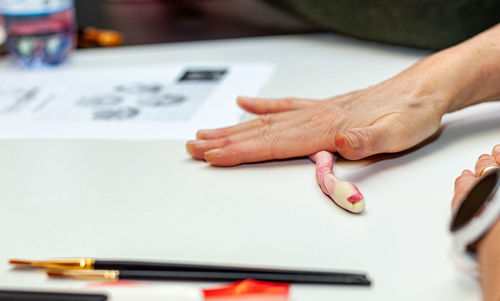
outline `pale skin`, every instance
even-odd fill
[[[320,151],[337,152],[345,158],[354,160],[380,153],[391,153],[405,150],[420,143],[437,132],[443,115],[471,105],[500,98],[500,24],[469,40],[425,58],[401,73],[377,85],[320,101],[294,98],[274,99],[239,97],[237,101],[240,107],[248,112],[259,115],[256,119],[230,127],[198,131],[196,140],[187,142],[186,148],[193,158],[205,161],[216,166],[231,166],[244,163],[313,155]],[[324,179],[317,179],[320,186]]]
[[[186,146],[192,157],[216,166],[231,166],[245,163],[312,155],[322,150],[336,152],[348,159],[360,159],[374,154],[399,152],[416,145],[437,132],[443,115],[477,103],[500,99],[500,26],[498,25],[469,40],[425,58],[401,73],[379,84],[360,90],[318,101],[292,98],[274,99],[239,97],[237,101],[240,107],[249,112],[259,115],[256,119],[230,127],[198,131],[196,140],[189,141]]]
[[[486,236],[481,239],[477,245],[477,256],[479,265],[480,279],[483,292],[483,299],[486,301],[496,301],[500,300],[500,236],[500,220],[491,229]],[[495,146],[491,154],[483,154],[478,159],[474,171],[468,170],[464,170],[460,176],[455,180],[455,193],[452,202],[453,211],[459,204],[471,187],[474,182],[480,175],[482,171],[491,166],[500,167],[500,144]]]
[[[214,166],[231,166],[246,163],[305,156],[314,156],[321,151],[340,154],[344,158],[354,160],[381,153],[393,153],[405,150],[417,145],[433,135],[439,130],[442,116],[475,104],[500,99],[500,24],[462,43],[429,56],[395,76],[371,87],[321,100],[289,98],[275,99],[239,97],[237,101],[239,106],[246,111],[258,115],[257,119],[229,127],[197,131],[196,140],[187,142],[186,148],[193,158],[205,161]],[[500,301],[500,221],[491,230],[480,242],[477,249],[484,300]],[[475,172],[466,171],[457,179],[453,201],[454,207],[486,164],[500,164],[498,145],[491,155],[484,155],[479,158]],[[324,172],[317,182],[324,192],[330,195],[330,191],[322,186],[328,173]],[[322,164],[316,164],[317,175]]]

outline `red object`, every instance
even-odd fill
[[[348,196],[348,201],[353,204],[359,202],[359,201],[364,199],[363,195],[361,193],[358,188],[354,185],[352,185],[353,187],[356,191],[357,192],[349,197]]]
[[[38,18],[19,18],[19,20],[11,21],[9,27],[7,28],[9,35],[16,36],[44,34],[47,34],[59,32],[65,32],[73,27],[74,18],[72,9],[56,13],[46,16]],[[16,18],[11,18],[9,19],[13,20]]]
[[[210,289],[203,289],[204,301],[273,301],[288,301],[290,284],[258,281],[251,279],[247,279],[242,281],[233,283],[219,287]]]

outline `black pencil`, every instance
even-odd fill
[[[302,284],[352,285],[368,286],[372,283],[363,275],[319,275],[303,274],[303,275],[283,273],[277,273],[233,272],[168,271],[155,271],[125,270],[48,270],[47,273],[50,277],[64,277],[82,279],[111,280],[117,280],[121,279],[130,280],[159,281],[169,281],[173,280],[184,281],[214,281],[218,282],[231,281],[238,281],[246,279],[251,279],[263,281]]]

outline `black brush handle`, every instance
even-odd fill
[[[214,281],[218,282],[233,281],[240,281],[246,279],[251,279],[263,281],[287,283],[314,284],[341,285],[353,285],[368,286],[372,283],[364,275],[358,276],[334,275],[302,275],[282,273],[268,274],[270,273],[220,272],[198,272],[176,271],[156,271],[122,270],[119,273],[119,279],[155,281],[167,281],[171,280],[186,281]]]
[[[267,268],[248,267],[226,266],[192,264],[176,263],[164,263],[141,261],[127,261],[105,260],[96,260],[94,266],[95,269],[104,270],[129,270],[152,271],[168,271],[217,272],[248,273],[271,274],[282,274],[284,273],[292,275],[304,275],[327,276],[335,277],[342,276],[365,277],[365,274],[349,273],[343,273],[327,271],[296,270]]]
[[[107,295],[95,294],[66,293],[58,292],[36,291],[29,291],[7,290],[0,290],[0,300],[9,301],[107,301]]]

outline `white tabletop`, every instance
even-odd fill
[[[355,162],[340,161],[335,172],[342,178],[356,183],[365,196],[367,209],[362,215],[352,215],[333,204],[315,184],[313,163],[305,159],[247,165],[229,168],[215,168],[191,159],[184,149],[184,141],[0,141],[0,203],[0,288],[65,288],[79,282],[49,280],[42,273],[13,271],[5,262],[10,258],[43,258],[76,256],[187,261],[359,271],[366,271],[374,282],[371,288],[297,285],[292,286],[292,300],[480,300],[478,283],[459,274],[448,257],[450,237],[447,231],[454,178],[464,169],[473,167],[477,156],[490,151],[494,144],[500,143],[499,119],[500,103],[488,103],[464,110],[445,117],[443,131],[435,141],[403,155],[386,156],[379,160]],[[404,48],[385,46],[323,34],[186,43],[105,50],[79,50],[65,68],[87,68],[128,64],[153,64],[157,62],[241,62],[264,61],[277,64],[277,71],[262,96],[324,97],[365,87],[397,73],[429,53]],[[194,290],[214,284],[161,283],[154,286],[157,290]],[[0,62],[0,68],[10,68],[8,62]]]

